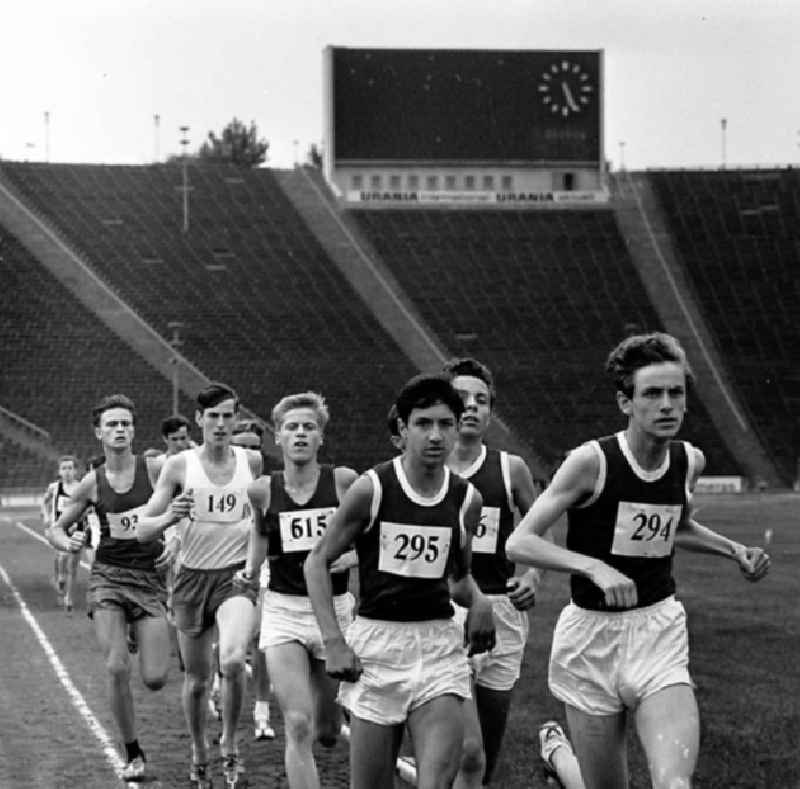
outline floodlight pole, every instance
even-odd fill
[[[45,111],[44,115],[45,159],[46,162],[49,162],[50,154],[50,115],[49,111]]]
[[[154,128],[154,163],[158,163],[160,159],[160,114],[153,114]]]
[[[169,341],[174,353],[171,358],[172,370],[172,415],[179,415],[179,376],[178,349],[184,344],[180,337],[180,331],[184,326],[183,322],[176,321],[172,321],[167,324],[173,335]]]
[[[180,143],[182,147],[182,181],[183,203],[183,233],[188,233],[189,227],[189,196],[187,153],[187,146],[190,144],[187,135],[190,127],[185,125],[179,127],[181,135]]]
[[[619,167],[620,171],[625,171],[624,151],[626,143],[622,140],[620,140],[619,143],[620,158],[619,159]]]
[[[725,169],[727,165],[727,125],[728,123],[727,118],[722,117],[720,121],[721,131],[721,168]]]

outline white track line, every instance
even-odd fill
[[[106,758],[117,777],[122,778],[124,764],[114,745],[112,740],[99,721],[92,712],[84,698],[72,681],[66,669],[43,631],[9,577],[5,569],[0,564],[0,576],[8,587],[15,598],[20,608],[22,616],[33,631],[46,655],[57,677],[71,699],[75,707],[101,745]]]
[[[37,532],[19,521],[17,521],[13,524],[37,540],[49,547],[53,548],[45,538]],[[91,568],[89,563],[81,560],[80,565],[89,572]]]
[[[407,783],[416,786],[417,782],[416,769],[413,763],[410,763],[406,757],[398,757],[395,768],[399,777]],[[349,742],[350,738],[350,727],[345,723],[343,723],[340,730],[343,737]]]

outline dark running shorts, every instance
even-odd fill
[[[163,578],[158,572],[127,568],[102,563],[94,562],[91,570],[87,593],[87,602],[88,614],[91,618],[96,609],[120,609],[124,612],[126,621],[133,622],[147,616],[160,617],[165,615],[166,607],[166,593]]]
[[[215,616],[218,609],[228,598],[244,596],[256,605],[258,589],[253,589],[246,592],[234,588],[233,579],[236,572],[245,565],[241,563],[230,567],[217,569],[195,569],[182,566],[175,581],[172,597],[172,604],[176,628],[188,636],[198,636],[215,624]]]

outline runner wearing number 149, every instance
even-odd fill
[[[239,404],[235,391],[222,383],[211,383],[197,395],[196,423],[202,428],[203,444],[168,457],[150,502],[139,523],[138,534],[141,541],[156,539],[168,527],[189,516],[184,526],[178,562],[180,566],[173,591],[173,610],[185,667],[183,705],[192,745],[191,787],[205,789],[210,786],[206,734],[207,699],[212,673],[212,649],[216,627],[219,639],[219,667],[222,678],[222,734],[219,742],[226,788],[245,786],[244,770],[238,752],[236,730],[243,703],[245,680],[245,660],[254,613],[256,591],[234,585],[234,573],[244,566],[252,518],[247,493],[248,485],[261,474],[261,454],[230,444]],[[173,499],[175,490],[182,492]]]
[[[166,618],[166,592],[162,576],[157,570],[163,547],[161,540],[142,546],[137,540],[138,521],[150,496],[161,465],[159,460],[134,455],[132,450],[135,416],[134,403],[124,395],[116,394],[104,398],[92,411],[96,436],[101,441],[105,462],[85,475],[71,496],[71,501],[52,527],[49,536],[53,544],[61,550],[80,551],[86,541],[82,531],[68,537],[66,529],[81,519],[87,507],[94,507],[100,523],[100,539],[91,571],[87,596],[89,614],[104,655],[109,682],[110,706],[126,748],[126,764],[122,776],[129,780],[143,780],[145,770],[145,758],[137,740],[130,680],[130,659],[127,643],[128,624],[136,628],[141,678],[152,691],[163,687],[167,675],[169,642]]]
[[[698,711],[688,667],[688,640],[684,608],[674,595],[675,587],[672,571],[674,547],[720,555],[736,561],[747,580],[758,581],[769,569],[769,558],[762,549],[745,547],[699,524],[692,517],[691,492],[706,463],[702,452],[687,442],[674,440],[686,412],[686,387],[690,372],[684,351],[674,337],[661,333],[629,336],[612,351],[606,364],[617,391],[617,403],[627,419],[626,430],[582,445],[569,454],[554,477],[506,543],[506,554],[514,561],[571,573],[572,602],[562,611],[554,633],[549,672],[550,691],[565,704],[571,737],[587,789],[627,786],[626,717],[631,713],[646,757],[655,789],[689,789],[697,758],[699,733]],[[540,536],[566,511],[568,523],[566,549],[544,541]]]
[[[320,785],[312,748],[315,737],[324,746],[334,746],[340,727],[340,709],[336,702],[338,683],[325,673],[325,647],[307,593],[302,567],[307,555],[326,530],[328,520],[357,475],[352,469],[319,464],[318,455],[329,416],[324,399],[314,391],[285,396],[272,411],[276,442],[282,449],[284,469],[254,481],[249,492],[255,516],[247,564],[241,580],[257,584],[260,566],[269,554],[269,583],[262,601],[260,648],[264,650],[273,688],[280,706],[285,727],[285,768],[290,789],[317,789]],[[354,601],[348,590],[348,568],[351,563],[346,560],[331,574],[336,612],[342,627],[349,625]]]

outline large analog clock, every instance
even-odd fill
[[[590,75],[577,63],[564,59],[551,64],[549,68],[542,72],[537,88],[541,101],[553,116],[567,118],[572,115],[579,114],[589,107],[594,99],[596,88]]]

